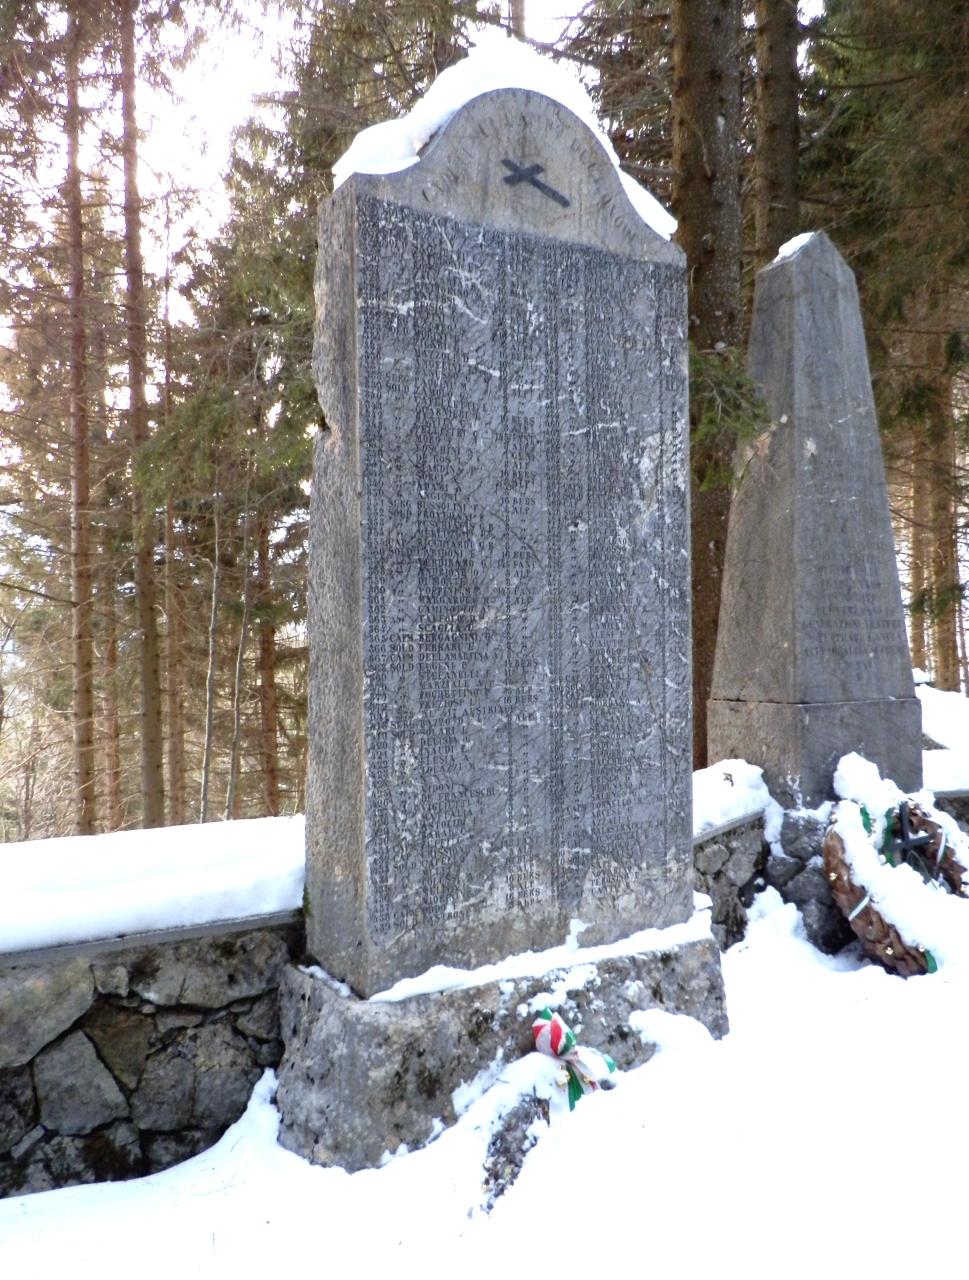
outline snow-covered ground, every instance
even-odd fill
[[[904,981],[850,954],[825,958],[804,939],[797,912],[769,890],[757,901],[748,937],[723,957],[732,1033],[717,1044],[692,1020],[652,1014],[644,1030],[664,1046],[649,1064],[620,1078],[616,1090],[586,1098],[552,1125],[528,1156],[520,1178],[488,1215],[482,1208],[481,1163],[500,1096],[538,1082],[555,1064],[535,1053],[510,1066],[499,1083],[430,1147],[357,1175],[311,1166],[278,1147],[270,1075],[258,1085],[247,1113],[212,1150],[174,1169],[136,1182],[75,1188],[0,1202],[0,1253],[4,1274],[18,1277],[160,1275],[388,1274],[423,1276],[557,1273],[678,1277],[839,1277],[884,1273],[965,1280],[967,1262],[960,1216],[968,1191],[969,1113],[964,1099],[969,1033],[969,985],[959,971]]]
[[[924,786],[936,792],[969,791],[969,701],[960,694],[938,690],[925,683],[918,683],[916,691],[922,705],[923,733],[943,749],[930,749],[923,752]]]
[[[765,836],[770,843],[780,836],[782,810],[778,802],[772,799],[763,778],[762,769],[743,760],[727,759],[693,773],[693,832],[695,837],[715,828],[763,813],[765,817]]]

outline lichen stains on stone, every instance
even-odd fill
[[[478,1048],[483,1041],[493,1029],[494,1021],[492,1013],[488,1010],[476,1006],[472,1011],[468,1021],[467,1034],[472,1043]]]
[[[440,1093],[442,1088],[442,1077],[440,1073],[428,1069],[422,1061],[418,1066],[416,1074],[416,1081],[418,1092],[425,1100],[430,1101],[437,1097]]]

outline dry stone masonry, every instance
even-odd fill
[[[738,485],[731,511],[708,731],[710,760],[740,757],[763,766],[770,791],[787,807],[813,807],[832,796],[832,777],[840,756],[857,750],[909,792],[921,787],[921,717],[912,677],[880,445],[856,285],[852,272],[822,232],[758,273],[749,350],[749,371],[771,411],[771,428],[737,455]]]
[[[413,167],[389,176],[352,176],[320,210],[315,369],[326,425],[316,451],[310,554],[310,744],[307,806],[309,949],[326,969],[364,996],[441,961],[468,967],[563,940],[573,916],[587,922],[587,944],[686,919],[691,908],[690,711],[686,387],[686,292],[683,254],[638,218],[601,143],[564,106],[532,92],[505,89],[474,99],[453,118]]]
[[[769,851],[765,840],[763,814],[756,814],[704,833],[694,839],[695,888],[711,897],[711,930],[721,950],[727,949],[745,936],[747,921],[747,908],[751,906],[756,893],[765,887],[765,870]]]
[[[284,967],[303,950],[301,931],[293,926],[155,945],[0,968],[0,1197],[87,1182],[125,1178],[166,1168],[210,1146],[244,1112],[253,1087],[266,1066],[277,1066],[282,1054],[278,1016],[278,991]]]

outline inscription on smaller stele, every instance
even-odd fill
[[[365,996],[439,963],[470,967],[563,942],[577,919],[586,944],[685,919],[692,910],[685,268],[682,253],[638,218],[600,141],[564,107],[538,94],[510,89],[478,97],[456,114],[413,167],[391,176],[353,176],[321,207],[314,367],[326,424],[316,448],[310,543],[310,739],[307,807],[308,947],[326,970]]]
[[[708,730],[710,761],[738,756],[763,766],[770,789],[789,804],[816,804],[831,797],[833,774],[841,755],[858,750],[907,791],[921,787],[921,712],[914,690],[885,479],[859,303],[853,274],[828,238],[820,232],[757,275],[748,369],[771,409],[772,427],[737,455],[737,487],[731,511]]]

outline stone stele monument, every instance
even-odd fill
[[[814,806],[832,796],[833,773],[841,755],[857,750],[906,791],[921,787],[921,710],[915,696],[878,430],[857,291],[852,272],[824,233],[817,233],[761,271],[757,277],[748,370],[771,410],[771,428],[737,455],[738,481],[730,516],[717,647],[708,720],[710,760],[740,757],[763,766],[771,791],[788,806]]]
[[[585,922],[584,946],[684,920],[692,913],[690,636],[685,264],[682,251],[651,230],[636,213],[602,144],[569,110],[550,99],[524,90],[500,90],[477,97],[456,114],[412,167],[389,176],[353,175],[321,208],[314,367],[325,421],[315,455],[309,578],[310,691],[307,817],[308,949],[325,969],[364,997],[439,963],[470,967],[563,942],[575,917]]]

